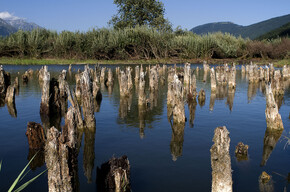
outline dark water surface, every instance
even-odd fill
[[[134,88],[131,106],[119,104],[128,102],[120,102],[119,87],[116,75],[112,91],[103,85],[101,89],[103,96],[99,112],[95,112],[96,122],[96,133],[83,132],[81,147],[78,158],[78,169],[80,185],[80,191],[97,191],[96,178],[96,168],[113,156],[118,157],[125,154],[128,156],[131,166],[131,175],[132,191],[140,192],[145,191],[211,191],[211,174],[210,151],[214,130],[218,126],[226,126],[230,133],[231,142],[230,151],[233,174],[233,191],[259,191],[259,176],[264,170],[273,177],[275,191],[283,191],[286,186],[290,192],[290,186],[282,175],[287,176],[290,171],[290,147],[284,148],[286,141],[283,136],[289,136],[290,126],[289,114],[290,110],[290,91],[289,86],[285,91],[284,99],[279,110],[284,124],[284,131],[281,136],[273,136],[275,144],[264,141],[264,137],[271,137],[266,131],[265,109],[266,105],[264,87],[260,85],[249,87],[247,79],[241,76],[241,69],[237,65],[236,86],[234,97],[229,97],[226,89],[218,95],[214,103],[213,110],[210,110],[210,80],[209,75],[207,82],[203,84],[203,70],[199,71],[197,78],[197,92],[202,88],[206,91],[206,99],[204,107],[197,104],[195,111],[195,117],[193,127],[189,121],[189,108],[185,103],[185,113],[188,120],[185,125],[184,132],[173,132],[170,124],[167,119],[167,108],[166,104],[167,90],[167,81],[164,86],[159,83],[158,95],[153,96],[157,102],[146,114],[139,116],[138,111],[138,99]],[[5,71],[10,72],[12,83],[17,75],[20,80],[20,87],[19,92],[16,96],[16,102],[17,118],[9,114],[7,106],[0,106],[0,161],[4,160],[0,174],[0,191],[6,191],[20,172],[28,162],[29,150],[28,141],[25,135],[28,122],[33,121],[41,123],[40,114],[41,89],[39,85],[36,71],[42,66],[22,66],[4,65]],[[235,146],[241,141],[249,145],[249,160],[237,162],[234,152]],[[47,173],[29,185],[25,191],[47,191]],[[43,160],[40,155],[37,162],[32,165],[33,170],[25,177],[30,178],[46,168]],[[57,77],[62,69],[68,69],[68,65],[49,65],[48,69],[51,73],[51,77]],[[26,86],[22,83],[21,76],[29,67],[35,71],[33,77]],[[68,81],[72,88],[75,84],[74,75],[78,68],[83,69],[83,65],[74,65],[71,77],[68,73]],[[145,122],[144,129],[138,128]],[[190,65],[194,68],[201,65]],[[63,118],[61,124],[65,124]]]

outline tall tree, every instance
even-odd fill
[[[109,22],[109,24],[118,29],[121,28],[121,29],[127,27],[134,27],[138,25],[145,25],[156,28],[162,30],[171,30],[171,25],[168,20],[164,18],[165,11],[163,3],[157,0],[114,0],[114,4],[116,4],[118,8],[118,13],[112,17],[112,18]]]

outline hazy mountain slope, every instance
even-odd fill
[[[20,19],[5,19],[6,22],[15,28],[19,30],[28,31],[30,31],[37,28],[43,28],[38,25],[34,23],[30,23],[25,21],[26,20]]]
[[[232,34],[236,36],[240,35],[245,38],[248,37],[252,39],[254,39],[261,35],[278,28],[287,23],[290,22],[290,14],[282,16],[273,18],[260,22],[247,26],[243,26],[239,25],[229,22],[224,22],[210,23],[202,25],[195,27],[190,30],[191,31],[198,34],[205,34],[209,32],[218,32],[218,31],[231,33]]]
[[[2,19],[0,19],[0,36],[8,36],[8,35],[17,31],[18,30],[6,22]]]
[[[280,37],[290,37],[290,22],[276,29],[269,32],[258,37],[257,40],[270,39],[272,39]]]

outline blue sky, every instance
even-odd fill
[[[27,0],[0,0],[0,12],[8,12],[13,15],[21,18],[25,18],[28,22],[33,22],[48,29],[60,31],[64,30],[77,31],[75,30],[86,31],[95,27],[108,27],[107,22],[111,19],[112,15],[116,13],[117,9],[112,0]],[[173,25],[174,28],[179,25],[183,28],[190,29],[195,26],[211,22],[226,21],[231,21],[237,24],[244,25],[248,25],[274,17],[290,14],[290,0],[205,0],[201,1],[189,0],[163,0],[166,11],[165,17],[169,19]]]

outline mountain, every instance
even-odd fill
[[[17,31],[17,29],[12,26],[2,19],[0,19],[0,36],[8,36],[8,35]]]
[[[28,31],[30,31],[37,28],[43,28],[38,25],[34,23],[30,23],[28,22],[24,19],[13,15],[8,12],[0,12],[0,36],[7,36],[19,30]]]
[[[287,23],[290,22],[290,14],[282,16],[273,18],[247,26],[238,25],[230,22],[222,22],[210,23],[202,25],[195,27],[190,30],[191,31],[197,34],[203,34],[217,32],[227,32],[232,34],[236,36],[240,35],[245,38],[248,37],[251,39],[254,39],[261,35],[278,28]]]
[[[23,19],[17,19],[11,18],[13,19],[4,19],[6,22],[15,28],[19,30],[28,31],[32,31],[34,29],[39,28],[43,28],[38,25],[34,23],[31,23],[27,22]]]
[[[267,33],[262,35],[255,39],[259,40],[268,39],[272,39],[280,37],[290,37],[290,22],[278,28]]]

